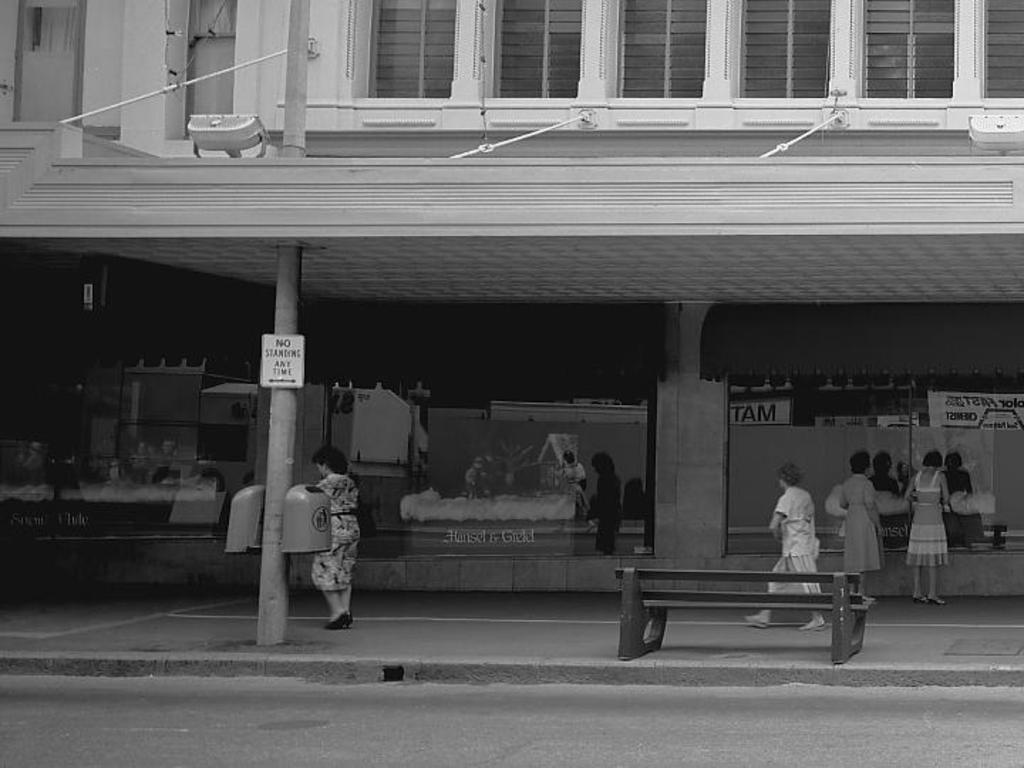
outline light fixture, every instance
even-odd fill
[[[186,129],[193,142],[194,152],[197,157],[202,157],[201,151],[221,151],[232,157],[243,157],[242,150],[260,147],[258,154],[248,156],[261,157],[265,154],[270,138],[257,115],[206,115],[191,115]]]
[[[969,133],[972,144],[979,149],[1000,152],[1024,151],[1024,115],[997,115],[982,114],[969,116]]]

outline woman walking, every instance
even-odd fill
[[[809,493],[798,485],[802,478],[802,471],[795,464],[788,462],[778,469],[778,483],[783,492],[777,503],[769,525],[770,530],[782,543],[782,555],[773,568],[773,572],[790,573],[817,573],[816,561],[821,545],[815,534],[814,515],[814,503]],[[817,583],[769,583],[769,592],[777,592],[795,588],[810,594],[821,592]],[[760,628],[769,627],[771,616],[769,609],[744,617],[749,625]],[[826,626],[821,612],[813,611],[809,622],[801,626],[801,630],[820,630]]]
[[[350,607],[352,584],[352,575],[356,560],[360,530],[356,515],[358,504],[358,490],[352,478],[348,476],[348,461],[341,451],[331,446],[323,446],[316,451],[312,458],[322,478],[316,485],[329,496],[330,502],[331,528],[331,550],[314,555],[311,574],[313,583],[322,591],[330,611],[330,620],[323,627],[330,630],[347,629],[354,623]]]

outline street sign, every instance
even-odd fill
[[[262,334],[262,345],[260,379],[260,386],[268,388],[301,388],[304,384],[304,335],[295,335]]]

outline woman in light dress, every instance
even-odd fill
[[[943,463],[941,454],[934,450],[928,452],[923,459],[923,467],[908,486],[908,496],[912,503],[911,524],[906,562],[913,570],[913,601],[917,603],[944,605],[945,601],[937,595],[937,567],[948,563],[947,541],[941,512],[948,509],[949,497],[948,486],[941,470]],[[927,595],[922,592],[922,570],[927,571]]]
[[[857,451],[849,459],[851,474],[843,483],[841,505],[845,507],[844,571],[861,574],[860,593],[866,593],[864,573],[881,569],[884,561],[880,522],[875,489],[871,481],[865,475],[872,462],[867,451]]]
[[[814,513],[814,503],[809,493],[798,485],[802,478],[802,471],[794,463],[785,463],[778,471],[778,483],[783,492],[778,500],[769,525],[770,530],[782,543],[782,555],[773,568],[775,572],[817,573],[816,561],[821,545],[815,534]],[[820,586],[816,583],[770,583],[769,592],[795,588],[810,593],[820,593]],[[772,617],[769,609],[744,617],[749,626],[764,628],[769,626]],[[821,613],[813,611],[809,622],[801,626],[801,630],[821,630],[827,625]]]

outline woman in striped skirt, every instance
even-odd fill
[[[941,512],[948,509],[949,493],[945,478],[940,470],[943,463],[941,454],[933,449],[924,456],[922,469],[908,486],[908,496],[912,502],[911,523],[906,563],[913,568],[913,601],[917,603],[944,605],[945,601],[937,595],[937,567],[948,563],[947,541]],[[922,594],[922,568],[927,571],[927,594]]]

